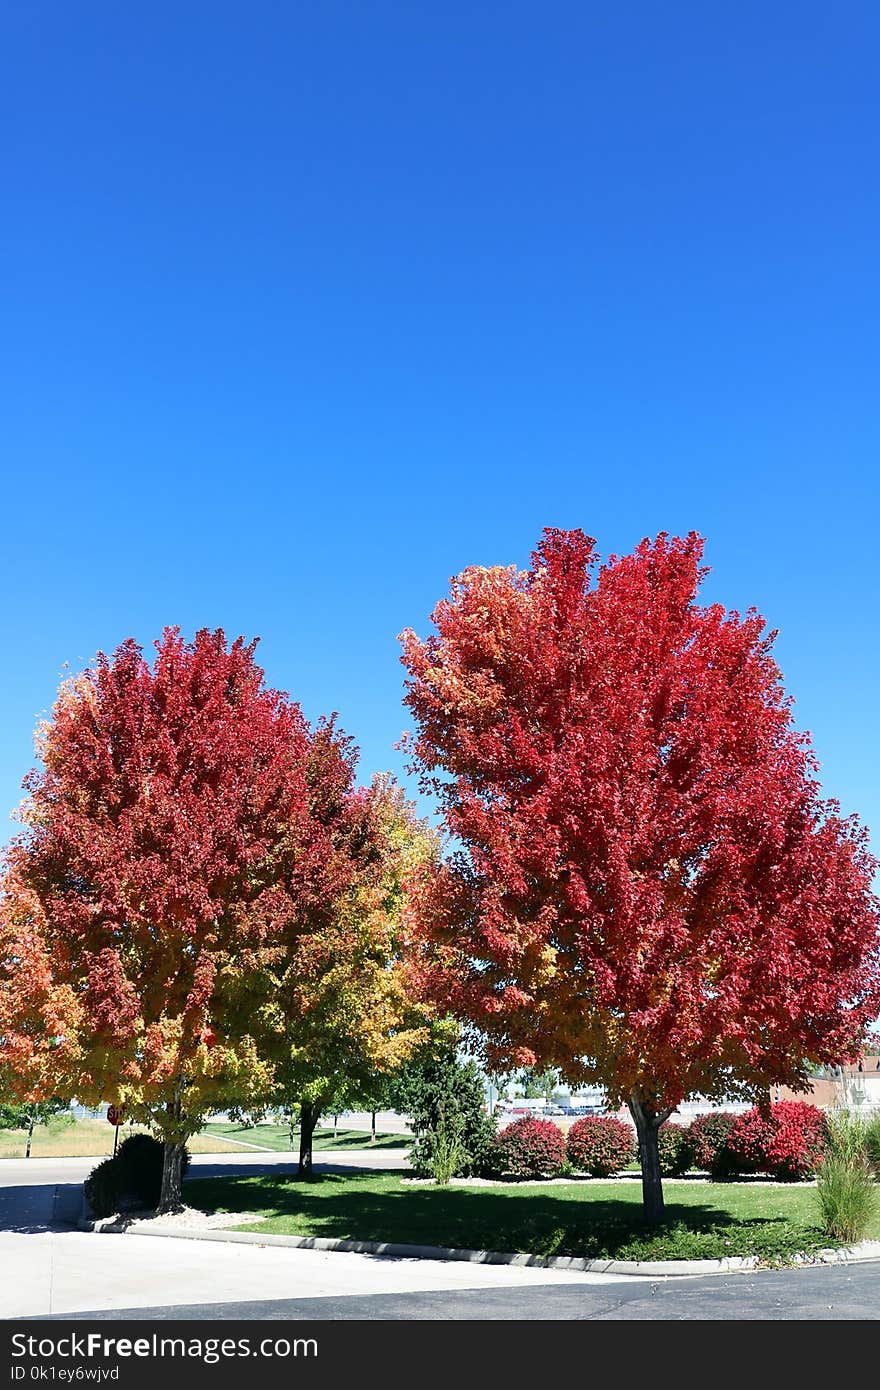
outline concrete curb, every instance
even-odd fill
[[[334,1252],[357,1253],[383,1257],[455,1261],[477,1264],[504,1265],[623,1276],[664,1277],[704,1276],[722,1273],[740,1273],[755,1270],[759,1265],[758,1257],[728,1257],[712,1260],[625,1261],[568,1257],[544,1257],[528,1254],[378,1242],[238,1231],[226,1228],[201,1229],[132,1227],[110,1218],[100,1221],[88,1218],[84,1212],[78,1223],[79,1229],[104,1234],[132,1234],[163,1238],[271,1246]],[[793,1257],[795,1266],[880,1260],[880,1240],[846,1248],[821,1250],[814,1255]]]

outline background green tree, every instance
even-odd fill
[[[19,1104],[0,1103],[0,1129],[27,1131],[27,1136],[25,1157],[30,1158],[34,1128],[38,1125],[47,1125],[53,1118],[65,1116],[73,1123],[73,1116],[70,1111],[68,1102],[59,1098],[54,1098],[44,1101]]]
[[[524,1068],[517,1075],[516,1080],[522,1090],[522,1094],[524,1098],[532,1099],[543,1098],[549,1103],[560,1088],[561,1081],[559,1072],[555,1069],[537,1070],[533,1068]]]
[[[438,1033],[430,1043],[422,1047],[399,1070],[388,1088],[395,1108],[408,1116],[415,1139],[410,1155],[411,1166],[418,1176],[437,1176],[437,1164],[448,1158],[450,1139],[455,1138],[455,1160],[447,1176],[485,1175],[490,1171],[496,1130],[494,1121],[487,1113],[483,1076],[476,1062],[461,1057],[447,1031]],[[438,1151],[441,1146],[445,1151],[442,1157]]]

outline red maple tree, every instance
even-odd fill
[[[797,732],[762,617],[699,604],[701,538],[645,540],[629,555],[598,564],[594,542],[579,531],[547,530],[528,570],[469,568],[432,614],[436,632],[425,640],[403,633],[409,707],[418,725],[410,746],[425,783],[441,795],[448,829],[463,847],[444,867],[421,875],[409,912],[423,990],[481,1031],[490,1065],[557,1066],[570,1081],[601,1083],[613,1103],[628,1105],[639,1135],[646,1214],[655,1220],[663,1211],[657,1129],[685,1097],[762,1097],[773,1082],[804,1090],[809,1063],[833,1063],[853,1054],[880,1007],[879,907],[870,887],[876,865],[859,824],[821,798],[808,737]]]
[[[226,641],[222,632],[200,631],[191,644],[169,628],[151,666],[132,640],[65,685],[38,742],[44,768],[29,776],[24,831],[8,853],[0,915],[0,1068],[15,1091],[34,1099],[52,1093],[123,1104],[129,1117],[148,1122],[166,1143],[161,1209],[179,1205],[181,1150],[213,1104],[268,1095],[273,1073],[260,1033],[264,1023],[250,984],[266,953],[291,934],[317,931],[349,887],[363,853],[362,813],[352,787],[353,752],[330,722],[311,729],[296,703],[266,686],[251,643]]]

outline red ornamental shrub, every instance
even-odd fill
[[[741,1172],[767,1172],[779,1180],[798,1180],[812,1177],[827,1151],[827,1125],[823,1112],[815,1106],[805,1102],[783,1101],[770,1106],[769,1114],[754,1108],[738,1117],[731,1131],[728,1142],[730,1151]]]
[[[696,1117],[687,1128],[687,1139],[693,1166],[709,1172],[712,1177],[721,1178],[730,1176],[738,1170],[728,1144],[731,1132],[737,1120],[736,1114],[723,1111],[710,1113]]]
[[[500,1172],[519,1178],[532,1178],[544,1176],[557,1176],[565,1165],[565,1139],[559,1127],[550,1121],[526,1116],[500,1131],[496,1143],[496,1164]]]
[[[662,1125],[658,1132],[658,1143],[661,1171],[663,1176],[683,1177],[692,1164],[692,1153],[687,1130],[681,1125],[668,1122]]]
[[[567,1132],[566,1151],[569,1162],[576,1169],[587,1172],[596,1177],[606,1177],[626,1167],[635,1157],[636,1147],[634,1131],[629,1125],[614,1116],[592,1116],[576,1121]]]

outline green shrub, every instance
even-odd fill
[[[123,1192],[120,1169],[117,1160],[107,1158],[100,1163],[91,1171],[84,1184],[84,1192],[95,1218],[105,1218],[116,1214],[119,1210]]]
[[[665,1176],[683,1177],[692,1166],[693,1158],[688,1132],[682,1125],[666,1122],[658,1130],[658,1143],[661,1174]]]
[[[864,1158],[842,1157],[832,1154],[820,1166],[817,1176],[816,1194],[823,1230],[828,1237],[849,1245],[862,1240],[870,1226],[877,1208],[877,1191],[871,1170]]]
[[[145,1133],[137,1133],[127,1137],[120,1145],[115,1158],[103,1160],[91,1173],[84,1184],[85,1194],[96,1217],[103,1217],[115,1214],[124,1206],[137,1206],[152,1210],[158,1206],[160,1196],[164,1155],[164,1143]],[[184,1177],[191,1161],[188,1151],[184,1148],[181,1173]]]
[[[459,1158],[456,1169],[450,1176],[488,1175],[492,1170],[496,1125],[486,1112],[483,1084],[479,1070],[473,1062],[459,1059],[453,1046],[428,1045],[402,1066],[389,1088],[389,1100],[395,1109],[408,1115],[415,1138],[409,1157],[414,1174],[423,1177],[435,1176],[435,1146],[437,1130],[443,1116],[444,1124],[455,1126],[460,1143]],[[460,1130],[454,1117],[461,1119]]]

